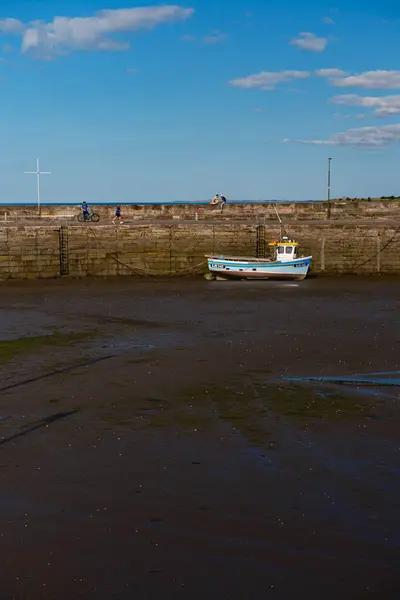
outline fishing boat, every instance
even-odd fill
[[[208,266],[211,278],[224,280],[229,279],[274,279],[303,280],[307,275],[311,264],[312,256],[302,257],[297,256],[299,243],[284,236],[281,241],[270,242],[269,246],[275,247],[275,260],[263,258],[232,256],[207,256]]]
[[[209,272],[206,278],[223,280],[232,279],[270,279],[303,280],[308,274],[312,258],[312,256],[298,256],[299,243],[294,240],[282,235],[283,231],[282,221],[275,206],[274,207],[280,226],[280,232],[279,241],[270,242],[268,245],[276,251],[273,259],[266,258],[235,256],[213,256],[207,255],[208,266]]]

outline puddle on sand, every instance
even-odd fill
[[[399,373],[397,372],[391,372],[387,373],[382,373],[382,375],[387,375],[387,377],[377,377],[378,374],[367,374],[363,376],[343,377],[287,377],[283,379],[285,382],[301,383],[313,382],[349,385],[384,386],[400,386],[400,377],[393,377]]]
[[[355,375],[356,377],[365,376],[371,377],[374,376],[385,376],[400,375],[400,371],[387,371],[383,372],[378,372],[370,373],[366,375],[361,374],[357,374]]]
[[[128,353],[132,350],[141,350],[145,351],[160,350],[172,348],[188,348],[188,343],[184,334],[173,332],[161,333],[157,332],[156,334],[146,334],[142,335],[134,333],[134,335],[125,333],[119,334],[109,333],[100,337],[93,346],[93,350],[115,355]]]
[[[285,377],[281,380],[288,385],[292,384],[300,386],[304,388],[308,386],[320,398],[344,397],[346,404],[344,408],[345,409],[355,403],[353,399],[355,394],[359,396],[359,401],[364,406],[363,411],[365,415],[369,411],[369,416],[373,418],[376,416],[371,412],[376,407],[371,405],[372,398],[376,405],[387,400],[395,400],[400,396],[396,388],[400,388],[400,371],[384,371],[386,372],[357,374],[352,376],[338,377]],[[381,388],[391,388],[389,392],[384,392]]]
[[[141,344],[139,343],[133,343],[128,340],[114,340],[109,343],[104,343],[97,347],[96,349],[108,352],[112,351],[112,354],[124,353],[128,351],[137,349],[144,350],[151,350],[155,349],[155,345],[146,343]]]

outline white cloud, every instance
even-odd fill
[[[342,77],[346,76],[349,74],[347,72],[340,69],[334,68],[324,68],[326,69],[321,69],[316,71],[316,75],[319,77],[329,78]]]
[[[229,82],[232,86],[245,89],[254,89],[271,90],[275,88],[277,84],[287,82],[298,79],[304,79],[310,77],[310,72],[306,71],[286,70],[287,71],[275,72],[271,72],[263,71],[257,74],[253,74],[243,78],[234,79]]]
[[[354,87],[364,89],[380,89],[384,90],[395,89],[400,89],[400,70],[377,70],[373,71],[367,71],[357,75],[343,76],[337,76],[333,75],[329,82],[334,86],[339,87]]]
[[[217,44],[226,40],[228,36],[228,35],[219,31],[213,31],[212,33],[204,38],[202,42],[203,44],[210,45]]]
[[[160,24],[185,20],[192,16],[194,9],[181,7],[176,5],[169,5],[165,6],[154,6],[109,10],[102,10],[89,17],[69,17],[55,16],[52,22],[35,21],[28,23],[23,23],[15,19],[7,19],[0,21],[0,31],[4,33],[22,34],[22,52],[33,52],[38,55],[47,57],[58,52],[65,52],[73,50],[126,50],[130,43],[112,38],[116,34],[124,34],[134,32],[141,29],[151,29]]]
[[[335,25],[335,21],[330,17],[324,17],[323,20],[324,23],[330,25]]]
[[[373,108],[373,114],[379,117],[385,117],[400,114],[400,95],[392,95],[380,97],[366,97],[353,94],[346,95],[340,95],[332,98],[331,102],[337,104],[358,107]]]
[[[289,70],[278,72],[273,72],[265,71],[242,78],[235,79],[229,82],[233,86],[249,89],[253,89],[257,88],[265,90],[270,90],[275,88],[277,84],[299,79],[304,79],[309,77],[314,74],[318,77],[327,79],[330,85],[337,87],[357,87],[367,89],[400,89],[400,70],[385,70],[367,71],[357,75],[353,75],[344,70],[337,68],[323,68],[314,72]],[[358,106],[375,108],[374,114],[378,116],[387,116],[391,114],[398,114],[397,110],[398,106],[398,96],[387,96],[383,98],[366,98],[353,105]],[[348,95],[354,103],[356,98],[362,98],[361,96],[353,95]]]
[[[400,142],[400,123],[394,125],[390,125],[378,127],[366,127],[350,129],[345,132],[337,133],[326,139],[302,140],[298,140],[299,143],[317,145],[342,146],[354,146],[362,148],[379,148],[391,144]]]
[[[20,21],[16,19],[12,18],[0,19],[0,32],[7,34],[12,34],[19,33],[23,32],[25,28],[24,24]]]
[[[302,49],[316,52],[320,52],[324,51],[328,43],[328,38],[318,37],[314,34],[309,32],[301,32],[297,38],[293,39],[290,43]]]

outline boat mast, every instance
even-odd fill
[[[282,233],[283,228],[282,221],[280,217],[275,204],[273,204],[274,208],[275,211],[280,225],[280,242],[282,239]]]

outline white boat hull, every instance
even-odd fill
[[[219,279],[263,279],[302,280],[307,276],[312,258],[311,256],[301,258],[297,258],[289,261],[270,261],[266,259],[213,256],[207,257],[209,270],[212,275]]]

